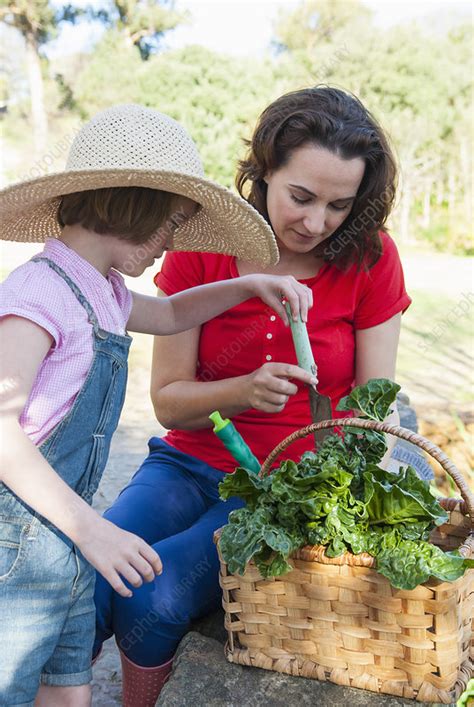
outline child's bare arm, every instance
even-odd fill
[[[98,514],[62,480],[23,431],[19,423],[19,418],[28,398],[40,366],[52,345],[52,338],[44,329],[29,320],[14,315],[0,319],[0,480],[28,505],[51,522],[62,531],[80,548],[84,555],[110,583],[114,589],[124,596],[131,594],[120,577],[126,578],[134,586],[141,586],[141,577],[149,581],[162,569],[160,560],[155,551],[139,538],[118,528]]]
[[[307,313],[312,304],[312,291],[291,276],[259,275],[250,275],[191,288],[166,298],[156,298],[142,295],[132,292],[133,304],[127,327],[131,331],[159,335],[169,335],[189,330],[217,316],[226,310],[252,297],[259,297],[275,311],[286,324],[287,320],[285,309],[281,302],[282,295],[290,304],[294,319],[301,313],[302,320],[307,321]]]

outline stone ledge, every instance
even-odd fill
[[[341,707],[393,707],[434,707],[425,703],[339,686],[332,683],[290,676],[275,672],[232,664],[225,659],[222,643],[195,632],[190,632],[182,640],[178,649],[171,677],[163,689],[156,707],[292,707],[296,706]]]

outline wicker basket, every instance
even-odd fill
[[[220,529],[214,533],[220,560],[220,580],[228,639],[225,650],[228,661],[276,671],[426,702],[451,703],[462,693],[473,674],[472,646],[474,597],[474,570],[469,570],[453,583],[431,580],[410,591],[396,589],[374,569],[375,560],[367,554],[353,555],[348,553],[336,558],[327,558],[321,546],[303,547],[292,556],[290,562],[294,569],[283,576],[264,580],[252,561],[243,575],[230,575],[219,551]],[[471,557],[474,553],[474,498],[461,474],[441,450],[424,438],[403,428],[356,418],[343,418],[310,425],[286,438],[269,456],[261,467],[260,476],[268,473],[277,456],[294,441],[319,429],[347,425],[386,432],[414,443],[438,460],[460,489],[464,501],[444,498],[441,503],[449,513],[449,522],[433,531],[431,541],[446,550],[458,547],[464,556]]]

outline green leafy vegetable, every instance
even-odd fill
[[[472,700],[474,700],[474,678],[468,681],[466,689],[462,694],[456,704],[456,707],[467,707],[472,706]]]
[[[366,495],[365,499],[368,515],[372,524],[396,524],[400,522],[415,522],[429,518],[433,520],[436,526],[446,522],[448,518],[447,514],[442,508],[439,503],[431,494],[427,485],[421,480],[410,466],[396,474],[387,471],[371,463],[364,473]]]
[[[430,490],[410,466],[394,475],[378,466],[386,450],[385,437],[379,433],[350,427],[343,437],[337,434],[327,436],[316,452],[305,452],[298,464],[290,460],[283,461],[272,474],[262,479],[240,467],[220,484],[220,495],[224,499],[237,495],[247,503],[246,507],[233,511],[221,535],[220,548],[230,571],[242,574],[252,558],[263,577],[277,576],[290,571],[289,557],[303,545],[324,545],[328,557],[336,557],[347,551],[357,554],[367,552],[376,558],[377,569],[397,588],[411,589],[433,576],[445,581],[455,581],[468,567],[474,567],[474,560],[467,560],[454,552],[445,552],[428,542],[431,530],[447,521],[448,516]],[[383,421],[395,400],[399,386],[388,380],[374,379],[365,386],[358,387],[339,403],[338,409],[351,409],[355,406],[365,417]]]
[[[354,388],[350,395],[341,399],[337,407],[338,410],[359,410],[367,417],[373,420],[381,421],[386,417],[391,405],[395,402],[396,396],[400,389],[399,385],[387,379],[372,379],[365,385]]]
[[[411,589],[428,580],[432,576],[444,581],[451,582],[463,575],[466,568],[474,568],[474,560],[466,559],[453,552],[444,552],[436,546],[425,541],[406,540],[399,543],[396,548],[383,550],[377,554],[377,570],[389,579],[394,586],[406,589]]]
[[[244,507],[231,512],[229,516],[229,523],[222,532],[220,543],[221,550],[231,572],[243,574],[246,565],[253,557],[263,577],[286,573],[292,568],[286,560],[288,556],[304,543],[304,538],[302,534],[297,532],[291,533],[275,523],[275,509],[268,505],[262,505],[254,511]]]
[[[246,469],[242,467],[238,467],[234,473],[229,475],[225,480],[225,483],[221,483],[219,487],[220,495],[223,500],[228,500],[230,497],[237,496],[244,500],[249,508],[254,509],[259,498],[269,490],[270,486],[270,478],[266,477],[262,479],[257,475],[253,473],[249,474]]]

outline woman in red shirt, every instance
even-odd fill
[[[307,388],[308,374],[297,366],[290,331],[261,300],[251,299],[198,328],[155,340],[151,393],[158,421],[171,431],[163,438],[151,438],[149,456],[105,517],[144,538],[161,555],[163,574],[134,592],[132,599],[122,599],[97,577],[97,652],[103,640],[114,632],[123,658],[125,702],[140,707],[153,703],[171,666],[173,652],[192,621],[219,606],[218,564],[212,531],[225,524],[230,510],[239,506],[239,500],[219,501],[217,484],[236,464],[212,432],[209,414],[216,409],[231,419],[261,462],[286,435],[311,422]],[[312,289],[314,305],[308,316],[308,331],[318,369],[319,391],[331,397],[334,417],[337,402],[355,386],[377,377],[394,378],[401,315],[410,303],[396,246],[383,227],[394,201],[396,168],[386,137],[374,118],[355,97],[335,88],[317,87],[283,95],[263,112],[237,174],[238,191],[267,219],[274,231],[280,251],[279,264],[266,270],[230,256],[201,253],[169,253],[155,281],[161,297],[193,286],[259,272],[292,275]],[[297,460],[314,442],[311,436],[290,446],[286,457]],[[149,687],[150,702],[140,692],[139,684]],[[398,423],[396,411],[389,420]]]

